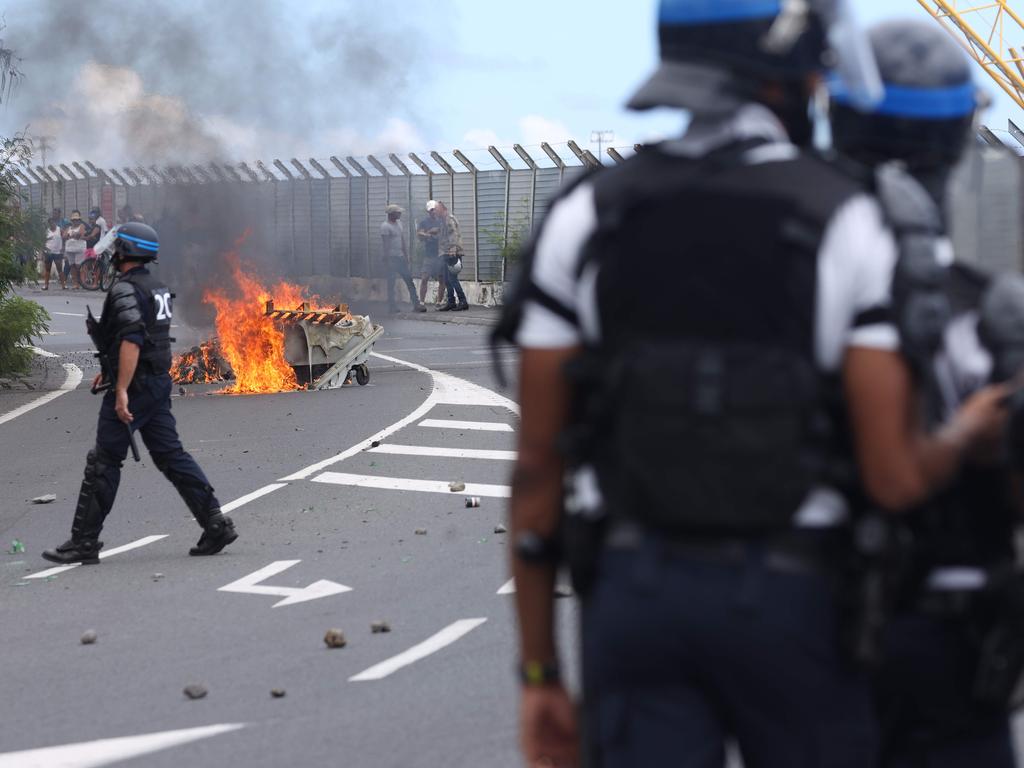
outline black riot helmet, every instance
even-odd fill
[[[951,168],[958,161],[968,144],[979,103],[979,91],[973,82],[969,62],[961,48],[948,34],[929,22],[912,20],[885,22],[873,28],[869,36],[884,87],[884,97],[873,108],[865,109],[853,103],[844,84],[830,77],[831,117],[834,146],[839,152],[871,165],[893,160],[903,161],[914,175],[919,177]]]
[[[868,104],[880,96],[880,85],[868,46],[849,17],[845,0],[661,0],[659,14],[660,67],[629,101],[630,108],[677,107],[704,114],[729,113],[746,102],[760,100],[765,84],[781,85],[792,105],[769,104],[790,128],[809,134],[807,76],[823,71],[829,59],[843,75],[851,92]],[[795,109],[800,125],[791,125],[787,119]]]
[[[114,255],[115,261],[140,261],[145,262],[157,260],[159,248],[159,243],[156,231],[149,225],[139,222],[129,222],[119,227],[114,241]]]

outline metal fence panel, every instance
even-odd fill
[[[374,277],[384,277],[387,273],[387,269],[383,261],[383,246],[380,234],[380,225],[386,218],[385,210],[387,203],[387,182],[384,176],[368,178],[368,221],[367,230],[369,263],[370,267],[369,276]]]
[[[311,218],[310,226],[311,248],[311,255],[313,274],[322,275],[331,274],[331,234],[330,211],[330,183],[328,179],[314,179],[309,182],[310,192]]]
[[[459,221],[464,252],[463,259],[463,271],[460,275],[460,279],[470,281],[477,280],[477,248],[475,182],[474,175],[468,172],[454,175],[454,194],[451,207],[451,211]]]
[[[352,230],[350,216],[351,185],[349,178],[344,178],[333,178],[329,181],[330,233],[331,253],[330,251],[331,274],[342,276],[351,276],[351,234]]]
[[[985,148],[969,152],[955,175],[951,189],[952,231],[954,245],[958,259],[991,272],[1020,271],[1022,267],[1023,225],[1019,205],[1024,186],[1021,161],[1010,152]]]
[[[546,214],[551,201],[557,193],[561,186],[562,172],[557,168],[539,168],[537,172],[537,181],[534,205],[534,221],[539,223]]]
[[[350,230],[351,275],[359,277],[370,277],[368,234],[367,181],[366,177],[353,177],[350,181],[351,185]]]
[[[479,269],[478,280],[496,280],[501,278],[502,249],[505,243],[507,173],[502,170],[480,172],[477,176],[476,232],[478,240],[477,250]]]
[[[32,183],[29,187],[29,204],[34,208],[39,209],[43,209],[42,198],[43,185],[39,183]]]
[[[533,171],[527,169],[523,170],[512,170],[510,184],[508,221],[510,232],[519,232],[523,235],[520,239],[525,239],[525,235],[529,233],[533,224],[535,188],[535,177]]]
[[[311,190],[310,181],[302,179],[291,182],[293,191],[293,218],[294,258],[294,274],[316,274],[312,257],[312,247],[311,200]]]
[[[431,199],[430,194],[430,177],[423,175],[413,175],[410,179],[411,192],[408,215],[413,228],[413,238],[410,242],[410,250],[415,268],[421,271],[424,252],[423,244],[415,234],[415,230],[418,229],[419,223],[427,217],[426,206],[427,201]]]
[[[273,183],[275,194],[275,230],[274,253],[282,267],[282,274],[293,275],[294,257],[292,221],[292,208],[293,204],[292,183],[285,181],[277,181]]]

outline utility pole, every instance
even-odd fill
[[[47,151],[54,149],[55,136],[44,135],[42,136],[34,136],[30,138],[33,146],[39,150],[41,154],[41,161],[43,166],[47,168]]]
[[[610,144],[615,141],[615,133],[611,130],[596,130],[591,133],[590,143],[597,143],[598,148],[597,157],[603,164],[603,147],[605,143]]]

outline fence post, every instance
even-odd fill
[[[458,160],[468,169],[471,175],[472,185],[473,213],[474,253],[474,279],[478,282],[480,281],[479,258],[479,230],[478,169],[460,150],[456,149],[452,152]],[[454,186],[453,188],[453,207],[454,205]]]
[[[353,251],[352,244],[352,185],[351,181],[352,175],[351,171],[335,156],[331,156],[329,159],[342,174],[346,181],[349,187],[347,198],[348,201],[346,215],[347,219],[346,230],[348,241],[347,247],[346,272],[346,277],[352,277],[352,255]]]
[[[373,270],[370,255],[370,245],[372,233],[370,227],[370,202],[369,175],[365,168],[352,156],[346,156],[346,162],[355,169],[362,178],[365,185],[363,221],[365,235],[366,251],[365,255],[366,269],[366,275],[367,279],[373,280]]]

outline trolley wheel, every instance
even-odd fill
[[[360,364],[354,367],[356,382],[361,386],[367,385],[370,379],[370,375],[368,367],[364,362],[364,364]]]

